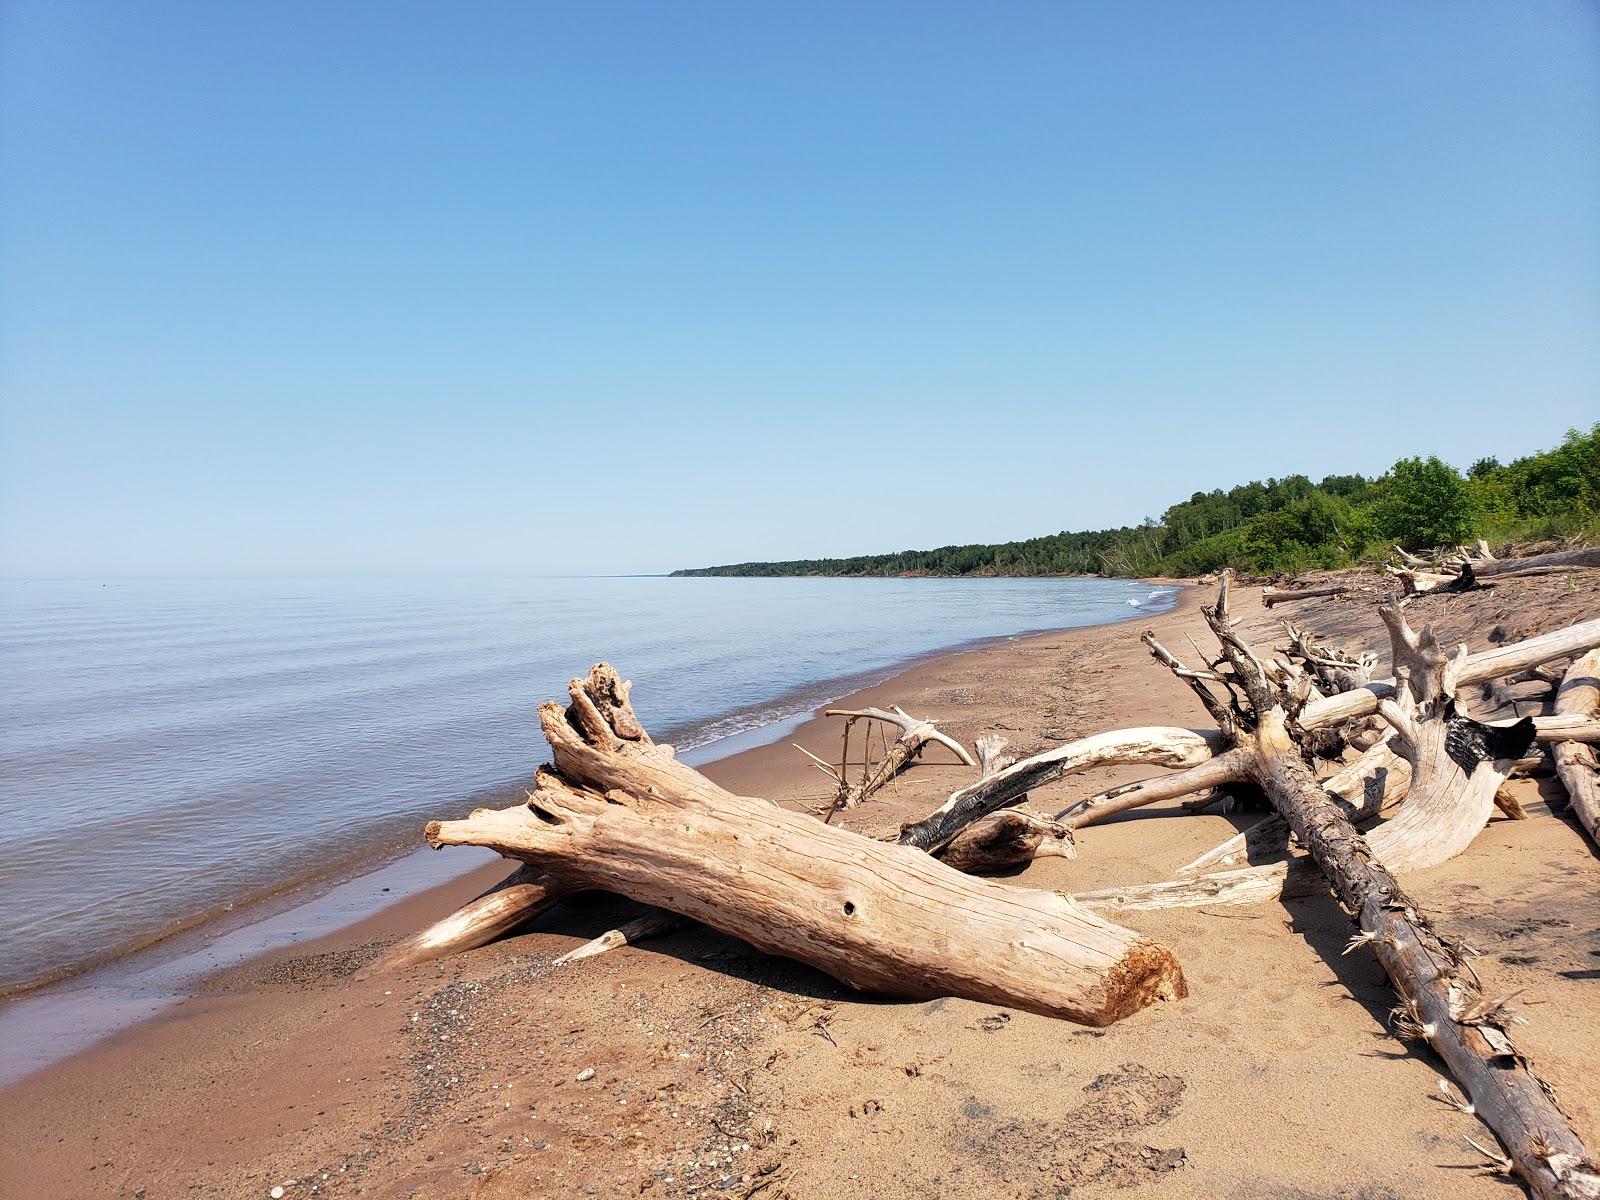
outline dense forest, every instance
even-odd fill
[[[1464,474],[1436,457],[1402,459],[1376,480],[1357,475],[1330,475],[1317,482],[1299,474],[1195,494],[1139,526],[1086,532],[1067,532],[1000,544],[954,546],[848,558],[746,563],[676,571],[679,576],[831,576],[1103,574],[1125,576],[1202,574],[1225,566],[1260,574],[1338,567],[1381,555],[1393,543],[1414,550],[1453,545],[1480,536],[1496,542],[1545,536],[1600,536],[1600,423],[1586,431],[1573,429],[1558,447],[1503,465],[1493,458],[1479,459]]]

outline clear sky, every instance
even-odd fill
[[[1135,522],[1198,490],[1273,474],[1380,471],[1402,454],[1517,457],[1600,417],[1600,7],[1586,3],[758,4],[49,3],[7,0],[0,8],[0,567],[6,575],[333,572],[611,572],[984,541]]]

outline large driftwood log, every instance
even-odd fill
[[[1254,778],[1330,882],[1361,929],[1356,942],[1370,946],[1400,994],[1405,1027],[1428,1042],[1464,1089],[1477,1115],[1496,1132],[1507,1152],[1505,1163],[1538,1197],[1600,1197],[1600,1166],[1509,1038],[1502,1005],[1482,997],[1471,973],[1463,968],[1461,949],[1442,938],[1307,767],[1295,738],[1291,700],[1273,692],[1257,657],[1236,633],[1227,610],[1228,581],[1225,575],[1217,604],[1202,611],[1222,645],[1232,687],[1242,692],[1246,702],[1237,704],[1226,728],[1235,746],[1249,750]],[[1462,755],[1483,759],[1483,748],[1463,744]]]
[[[648,742],[628,702],[628,688],[603,663],[570,687],[571,706],[541,705],[540,724],[554,754],[554,767],[542,769],[529,803],[504,810],[479,809],[464,820],[429,823],[430,845],[483,845],[532,863],[571,885],[606,889],[692,917],[769,952],[802,960],[861,990],[898,997],[961,996],[1104,1026],[1159,999],[1186,994],[1181,969],[1168,949],[1094,915],[1060,895],[968,877],[914,849],[878,842],[756,799],[730,794]]]
[[[1486,561],[1474,559],[1462,564],[1461,577],[1464,585],[1470,585],[1474,580],[1553,571],[1570,571],[1600,567],[1600,547],[1560,551],[1527,557]]]
[[[1593,746],[1574,741],[1556,743],[1552,748],[1557,774],[1569,796],[1572,810],[1596,846],[1600,848],[1600,759]],[[1600,650],[1596,650],[1576,660],[1568,670],[1557,694],[1556,707],[1558,716],[1592,722],[1600,712]]]

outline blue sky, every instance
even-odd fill
[[[1401,454],[1516,457],[1600,416],[1600,8],[1580,3],[1238,4],[84,4],[10,0],[0,11],[0,564],[7,575],[335,572],[609,572],[982,541],[1134,522],[1199,489],[1289,472],[1380,471]]]

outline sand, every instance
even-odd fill
[[[1126,914],[1124,921],[1177,950],[1192,992],[1102,1031],[956,999],[913,1004],[862,998],[816,972],[700,928],[561,969],[551,959],[638,910],[618,898],[573,901],[496,946],[389,978],[355,978],[384,944],[449,909],[504,872],[499,868],[407,900],[344,933],[240,966],[153,1020],[4,1089],[0,1193],[8,1197],[267,1197],[276,1185],[289,1197],[906,1197],[1215,1196],[1506,1197],[1506,1182],[1474,1172],[1481,1158],[1463,1139],[1491,1140],[1479,1122],[1438,1101],[1438,1064],[1385,1027],[1393,996],[1371,956],[1342,954],[1350,926],[1330,897],[1320,894],[1251,907]],[[1464,857],[1405,881],[1445,930],[1484,952],[1475,963],[1489,993],[1521,989],[1519,1041],[1593,1145],[1600,1132],[1600,860],[1558,803],[1554,781],[1517,781],[1528,821],[1494,820]],[[1188,692],[1147,658],[1134,623],[1031,637],[927,662],[852,698],[933,715],[963,741],[997,729],[1024,755],[1108,726],[1206,722]],[[1165,804],[1081,832],[1079,860],[1045,859],[1016,875],[1030,885],[1079,890],[1159,879],[1258,816],[1181,815]],[[1509,580],[1484,593],[1418,602],[1414,613],[1481,648],[1497,624],[1520,636],[1600,613],[1600,573],[1564,579]],[[820,796],[827,781],[786,743],[737,754],[706,769],[726,787],[796,803]],[[935,753],[850,817],[852,827],[879,833],[924,813],[972,774]],[[1352,645],[1384,646],[1369,602],[1330,599],[1295,606],[1296,619]],[[1144,622],[1176,649],[1203,635],[1193,591],[1171,612]],[[1032,799],[1049,811],[1138,769],[1066,779]],[[811,721],[791,739],[826,757],[837,752],[837,724]],[[1276,629],[1250,589],[1238,606],[1258,641]]]

